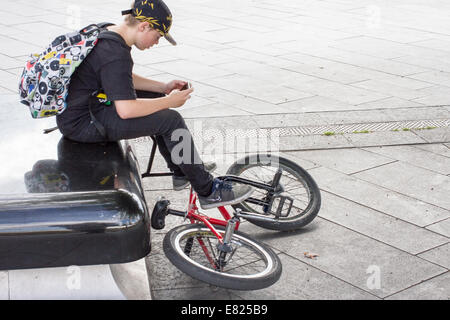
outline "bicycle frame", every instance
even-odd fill
[[[188,206],[188,211],[181,211],[173,209],[168,209],[168,214],[184,217],[185,219],[189,219],[191,223],[195,223],[200,222],[206,225],[214,234],[218,239],[220,243],[223,243],[223,238],[221,234],[213,226],[221,226],[226,227],[227,223],[232,217],[232,216],[224,206],[219,207],[217,208],[223,216],[224,220],[214,218],[201,214],[199,214],[197,204],[196,205],[197,196],[191,186],[190,191]],[[239,226],[238,222],[234,230],[238,230]]]

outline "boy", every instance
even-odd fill
[[[160,37],[164,37],[172,44],[177,45],[169,33],[172,22],[172,16],[170,11],[162,0],[135,0],[132,9],[121,12],[127,16],[122,24],[107,27],[107,31],[102,32],[97,44],[72,76],[67,99],[68,107],[63,113],[57,116],[57,126],[64,136],[75,141],[88,142],[114,141],[152,135],[156,136],[158,147],[170,170],[174,172],[173,183],[175,190],[180,190],[190,182],[193,188],[197,192],[201,208],[205,209],[242,202],[251,195],[254,189],[245,185],[232,185],[219,179],[214,179],[208,171],[213,169],[215,165],[210,165],[205,168],[192,141],[192,137],[181,115],[173,109],[181,106],[190,98],[193,88],[181,90],[187,82],[176,80],[164,83],[144,78],[132,73],[133,63],[130,50],[133,45],[141,50],[148,49],[159,42]],[[190,150],[189,159],[178,164],[172,161],[171,152],[179,142],[171,140],[174,130],[183,130],[183,150]],[[99,90],[106,95],[106,100],[111,102],[110,107],[101,102],[91,94]]]

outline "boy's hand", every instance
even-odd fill
[[[182,87],[188,83],[185,81],[178,80],[174,80],[166,84],[164,93],[166,94],[170,94],[173,90],[182,90],[180,89],[184,88]]]
[[[171,107],[173,108],[180,107],[185,104],[186,101],[191,97],[190,95],[193,91],[195,89],[192,88],[181,91],[178,89],[174,89],[168,96],[168,97],[171,101]]]

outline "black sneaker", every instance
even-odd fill
[[[190,183],[185,176],[172,176],[173,188],[173,190],[178,191],[182,190],[187,187]],[[214,162],[205,162],[204,165],[205,170],[209,172],[213,172],[217,167],[216,163]]]
[[[251,186],[240,184],[233,184],[229,181],[225,181],[216,178],[213,182],[212,193],[208,196],[204,197],[198,196],[199,201],[202,209],[209,209],[222,206],[236,204],[241,202],[245,200],[250,197],[254,190]]]

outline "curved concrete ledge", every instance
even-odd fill
[[[0,300],[123,300],[127,299],[140,300],[147,300],[151,299],[149,283],[144,258],[130,263],[109,265],[74,266],[51,268],[13,270],[0,272]]]

